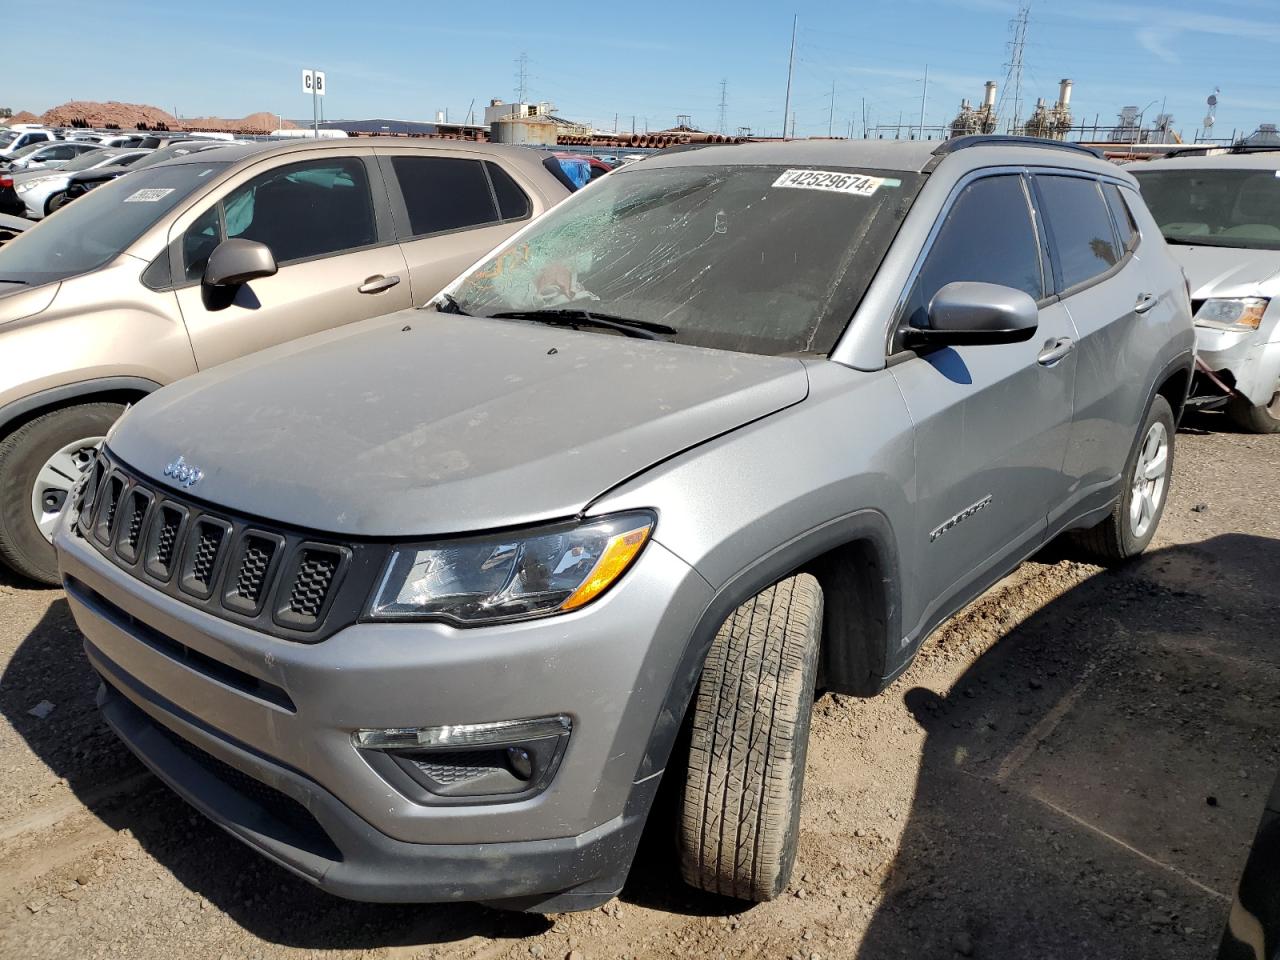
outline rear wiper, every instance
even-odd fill
[[[555,326],[578,327],[589,327],[614,330],[630,337],[655,340],[665,336],[675,335],[678,331],[674,328],[663,324],[595,313],[579,308],[546,308],[530,310],[504,311],[489,315],[493,318],[529,320]]]

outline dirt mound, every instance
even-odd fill
[[[154,106],[114,102],[72,101],[46,111],[40,119],[44,124],[59,126],[82,126],[113,129],[165,130],[180,130],[183,126],[170,114]]]
[[[20,111],[4,121],[9,125],[23,123],[40,123],[40,117],[28,111]]]
[[[275,114],[267,112],[256,112],[240,119],[213,117],[184,118],[180,122],[184,129],[192,131],[211,132],[226,132],[242,134],[268,134],[278,129],[288,129],[295,128],[296,124]]]

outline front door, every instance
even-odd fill
[[[411,306],[406,264],[388,224],[376,215],[371,181],[378,169],[360,156],[330,156],[275,166],[232,188],[191,223],[181,235],[183,280],[176,292],[198,365],[203,368],[291,339]],[[279,269],[275,275],[244,283],[229,306],[212,310],[200,278],[210,253],[224,239],[237,237],[261,242],[271,249]]]
[[[949,610],[1009,564],[1034,549],[1044,535],[1047,509],[1063,494],[1062,464],[1071,422],[1075,371],[1074,329],[1064,307],[1047,299],[1044,259],[1024,176],[1011,173],[982,177],[960,187],[925,256],[905,304],[902,322],[927,327],[928,304],[939,288],[953,281],[987,281],[1023,290],[1041,303],[1037,333],[1026,343],[948,347],[908,357],[890,368],[899,383],[916,432],[915,535],[920,556],[920,595],[935,598],[923,617],[929,621],[939,608]]]

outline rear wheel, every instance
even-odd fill
[[[125,408],[115,403],[90,403],[59,409],[43,415],[22,426],[0,442],[0,558],[15,571],[46,585],[59,583],[57,563],[51,539],[55,525],[74,484],[92,461],[93,451]]]
[[[1151,405],[1125,469],[1123,492],[1111,514],[1098,525],[1077,535],[1078,542],[1097,559],[1104,561],[1124,560],[1142,553],[1153,539],[1164,509],[1173,468],[1175,424],[1171,407],[1163,396],[1157,395]]]
[[[1227,406],[1227,413],[1236,424],[1248,431],[1261,434],[1269,434],[1280,433],[1280,390],[1278,390],[1266,404],[1254,405],[1244,396],[1234,396]]]
[[[688,769],[681,802],[679,833],[682,874],[688,883],[703,890],[747,900],[762,901],[776,898],[787,886],[796,856],[806,755],[819,654],[823,604],[822,590],[814,576],[803,574],[779,582],[737,609],[719,630],[704,667],[693,705]]]

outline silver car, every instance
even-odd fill
[[[528,225],[423,307],[327,332],[196,375],[143,400],[114,427],[54,536],[68,600],[101,680],[105,719],[159,777],[232,834],[319,886],[349,898],[392,901],[480,900],[538,912],[580,909],[606,901],[621,889],[661,780],[670,779],[683,875],[694,886],[753,901],[784,891],[796,856],[811,707],[817,689],[872,697],[903,671],[931,630],[1059,533],[1075,530],[1088,551],[1113,563],[1141,552],[1156,533],[1171,478],[1176,423],[1192,373],[1194,337],[1185,284],[1130,176],[1082,147],[980,136],[946,143],[798,141],[663,153],[615,172]]]
[[[38,169],[12,174],[12,188],[15,212],[32,220],[42,219],[63,205],[71,173],[95,169],[110,165],[128,166],[153,152],[149,150],[95,149],[81,154],[54,169]],[[0,189],[0,209],[4,209],[7,190]],[[0,188],[4,185],[0,179]]]
[[[1192,403],[1205,407],[1222,406],[1242,428],[1259,433],[1280,433],[1280,151],[1157,160],[1133,169],[1148,205],[1188,277],[1195,314],[1199,362]]]
[[[57,169],[80,155],[101,150],[97,144],[56,141],[18,150],[8,161],[8,171],[12,173],[23,171],[41,169]]]

